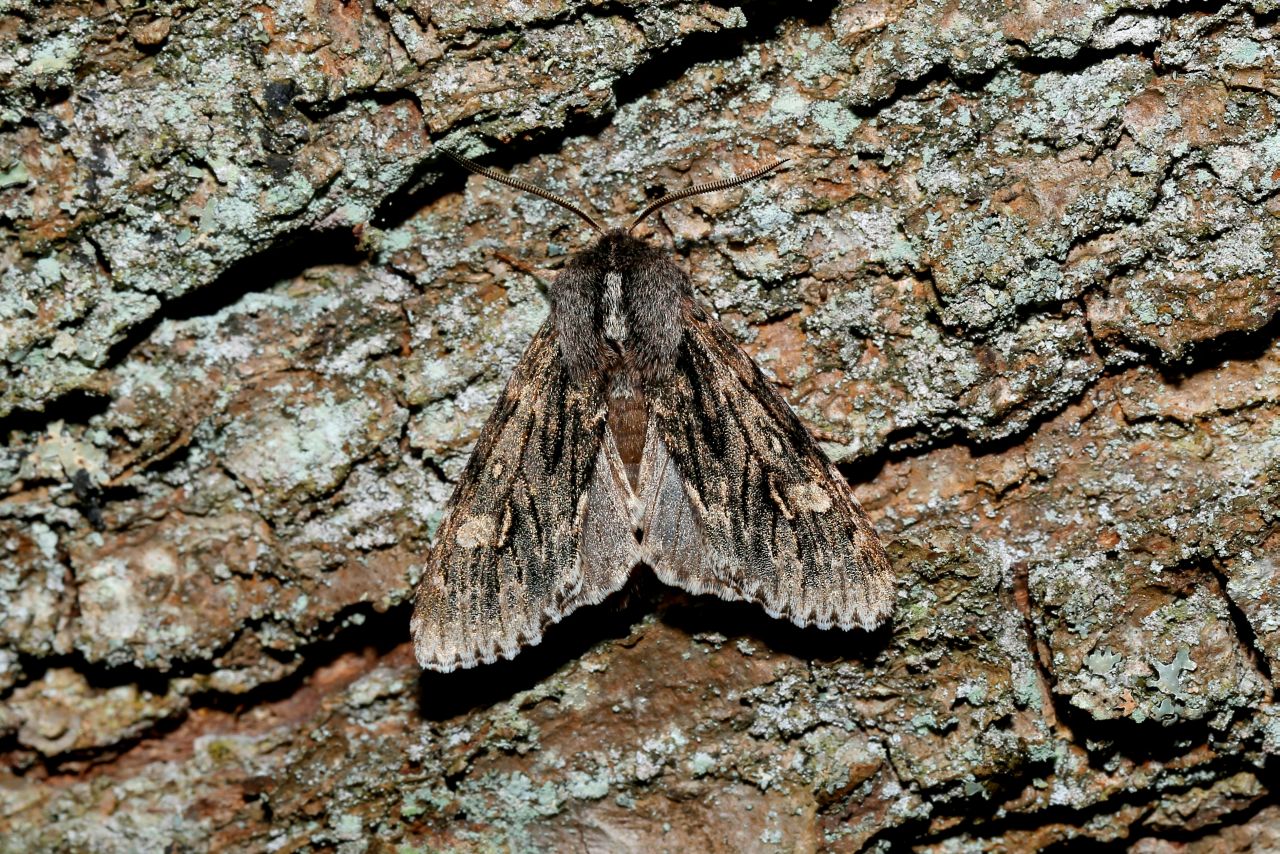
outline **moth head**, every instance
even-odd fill
[[[700,184],[666,194],[643,209],[634,219],[625,232],[629,234],[646,218],[666,205],[697,195],[729,189],[768,176],[787,163],[790,159],[784,159],[753,171],[723,180]],[[468,170],[517,189],[534,194],[553,202],[576,214],[602,235],[608,233],[593,217],[582,208],[563,196],[523,180],[502,174],[446,149],[445,154]]]

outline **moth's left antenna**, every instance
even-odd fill
[[[787,163],[790,159],[784,159],[767,166],[742,175],[723,180],[697,185],[667,194],[649,205],[636,217],[628,228],[629,232],[655,211],[673,202],[696,195],[728,189],[765,177]]]
[[[521,179],[505,175],[448,150],[443,150],[449,157],[468,170],[511,187],[534,194],[557,204],[578,215],[599,233],[604,234],[605,230],[596,220],[580,207],[564,197]]]

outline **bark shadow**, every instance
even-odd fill
[[[663,624],[689,635],[719,633],[729,640],[746,639],[759,643],[774,652],[804,660],[828,662],[845,661],[871,662],[887,649],[892,635],[892,620],[874,631],[803,628],[785,620],[772,618],[756,603],[726,601],[710,595],[695,596],[662,584],[646,566],[640,566],[623,588],[596,605],[583,607],[559,623],[548,627],[540,644],[523,648],[514,658],[445,673],[422,671],[417,686],[418,712],[425,721],[441,722],[486,709],[536,686],[601,643],[623,641],[632,635],[635,624],[654,611]]]
[[[813,626],[801,627],[785,619],[770,617],[760,605],[748,602],[722,600],[712,595],[698,595],[678,594],[661,613],[660,618],[667,625],[691,635],[713,632],[723,635],[730,641],[741,639],[756,641],[775,653],[809,661],[856,661],[866,663],[875,659],[887,649],[892,635],[892,619],[871,632],[859,629],[843,630],[837,627],[822,629]]]
[[[646,597],[637,597],[634,581],[598,604],[581,608],[557,624],[548,627],[541,641],[536,646],[526,646],[513,658],[446,673],[422,671],[418,684],[418,711],[424,720],[440,722],[488,708],[535,686],[604,641],[624,639],[630,635],[634,623],[645,616],[650,608]]]

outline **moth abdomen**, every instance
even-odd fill
[[[643,392],[627,382],[611,390],[607,419],[608,426],[614,440],[618,455],[633,491],[638,491],[640,470],[648,420],[647,408]]]

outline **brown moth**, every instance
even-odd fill
[[[662,582],[692,592],[760,603],[769,614],[805,626],[875,629],[891,614],[895,592],[893,574],[872,526],[844,480],[776,389],[724,328],[695,301],[690,279],[663,251],[630,234],[643,219],[670,202],[747,183],[770,174],[785,160],[734,178],[675,191],[645,207],[628,229],[605,230],[582,209],[556,194],[450,154],[473,172],[554,201],[583,218],[602,236],[570,260],[550,287],[551,314],[528,346],[484,428],[448,506],[419,586],[411,625],[417,659],[423,668],[445,671],[514,656],[522,647],[539,643],[545,628],[583,605],[597,603],[623,586],[638,563],[648,564]]]

